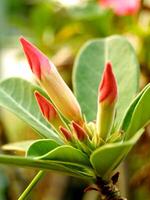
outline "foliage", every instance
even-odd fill
[[[114,125],[109,138],[105,141],[101,142],[97,141],[93,147],[93,141],[86,140],[84,141],[80,140],[83,133],[81,127],[76,127],[73,123],[74,130],[80,133],[77,140],[72,142],[67,136],[68,141],[64,140],[58,132],[50,128],[51,121],[45,121],[42,115],[39,111],[34,95],[34,91],[40,92],[48,101],[49,99],[48,95],[38,86],[35,86],[28,82],[18,78],[12,78],[5,80],[0,83],[0,105],[8,109],[16,114],[38,132],[42,137],[42,139],[38,140],[5,145],[2,149],[11,149],[16,150],[20,149],[25,152],[25,157],[19,156],[0,155],[0,163],[22,166],[26,167],[26,166],[62,172],[72,176],[79,177],[95,182],[97,177],[100,177],[108,181],[112,175],[114,170],[126,156],[143,132],[145,126],[150,121],[150,111],[148,108],[148,104],[150,100],[150,85],[147,85],[139,95],[133,99],[137,91],[138,86],[139,66],[133,49],[127,40],[119,36],[115,36],[104,39],[91,41],[84,46],[80,52],[75,62],[74,71],[73,82],[75,93],[80,104],[83,113],[86,120],[85,124],[88,128],[90,124],[86,121],[96,120],[96,104],[98,84],[101,78],[104,65],[108,60],[112,62],[119,87],[119,100],[116,108],[118,110]],[[36,74],[39,72],[32,68],[33,72]],[[61,103],[63,106],[63,99],[61,99]],[[53,96],[49,96],[52,98],[53,101]],[[41,75],[44,81],[43,75]]]

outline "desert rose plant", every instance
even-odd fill
[[[33,180],[19,198],[21,200],[26,199],[36,183],[40,180],[47,170],[56,171],[88,181],[89,187],[84,191],[96,190],[102,199],[111,200],[124,200],[116,186],[119,174],[115,170],[124,159],[144,131],[144,127],[149,123],[150,117],[150,109],[149,105],[150,99],[150,85],[148,85],[137,95],[138,89],[139,68],[135,53],[131,45],[125,38],[118,36],[114,36],[104,39],[99,39],[88,42],[80,51],[75,61],[73,75],[73,84],[75,96],[61,77],[53,63],[38,49],[23,37],[20,40],[22,46],[30,67],[37,81],[39,86],[30,83],[19,78],[10,78],[0,83],[0,105],[10,110],[31,126],[41,137],[41,139],[11,144],[2,145],[3,153],[6,150],[22,150],[26,156],[18,156],[14,155],[0,154],[0,164],[14,165],[22,167],[32,167],[40,170]]]

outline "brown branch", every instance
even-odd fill
[[[99,189],[99,191],[101,195],[103,200],[127,200],[127,199],[123,197],[122,198],[119,190],[116,185],[116,184],[114,184],[112,180],[110,181],[106,181],[99,177],[97,177],[97,181],[96,184]],[[114,182],[116,183],[116,181]]]

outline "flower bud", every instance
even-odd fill
[[[112,66],[111,63],[107,63],[104,70],[101,82],[99,86],[98,99],[98,108],[96,124],[97,132],[100,137],[104,140],[108,137],[112,128],[113,122],[114,122],[115,108],[117,97],[117,85],[115,77],[112,70]]]
[[[72,122],[72,125],[77,137],[80,141],[85,141],[83,140],[87,139],[87,135],[85,131],[80,125],[75,122]]]
[[[99,0],[100,5],[103,7],[107,8],[111,8],[115,13],[115,14],[120,16],[133,15],[137,13],[140,7],[140,0]]]
[[[51,69],[50,64],[48,58],[39,50],[34,46],[30,45],[32,44],[28,42],[25,38],[21,37],[20,40],[21,43],[25,54],[27,58],[29,65],[32,71],[37,78],[37,79],[41,80],[42,76],[42,74],[49,73],[50,71],[50,67]]]
[[[59,128],[61,132],[62,133],[64,138],[68,141],[72,141],[73,138],[71,132],[69,131],[65,128],[61,126]]]
[[[61,119],[58,113],[53,105],[54,104],[52,104],[44,97],[38,92],[35,92],[35,96],[38,104],[43,115],[46,120],[49,120],[47,121],[51,124],[52,128],[58,132],[59,132],[59,127],[60,125],[64,125],[64,124]]]
[[[37,78],[41,86],[43,86],[47,92],[56,108],[61,112],[63,116],[70,120],[73,120],[81,124],[83,123],[83,121],[80,107],[78,102],[72,92],[59,74],[56,68],[53,63],[49,61],[47,57],[39,50],[33,45],[23,38],[21,38],[20,41],[23,47],[24,51],[29,63],[31,69]]]

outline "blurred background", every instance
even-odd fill
[[[140,64],[141,71],[140,82],[140,90],[150,81],[150,0],[124,0],[124,2],[136,2],[132,7],[122,10],[116,5],[109,5],[109,2],[117,2],[117,0],[26,0],[0,0],[0,80],[14,76],[18,76],[31,81],[34,81],[31,73],[18,41],[18,39],[22,34],[37,46],[46,54],[50,57],[69,86],[72,87],[71,82],[72,68],[75,57],[80,47],[87,41],[94,38],[102,38],[114,34],[120,34],[125,36],[132,44],[137,54]],[[131,200],[150,200],[150,127],[147,127],[145,133],[129,155],[124,164],[124,169],[120,184],[123,193]],[[95,199],[96,193],[93,191],[85,194],[83,191],[86,186],[87,188],[87,183],[79,180],[55,173],[48,173],[37,186],[29,199],[36,200],[90,200]],[[35,175],[36,171],[29,169],[14,168],[0,165],[0,200],[16,200],[20,194]],[[32,139],[39,137],[28,126],[6,110],[0,109],[0,145],[10,142]]]

